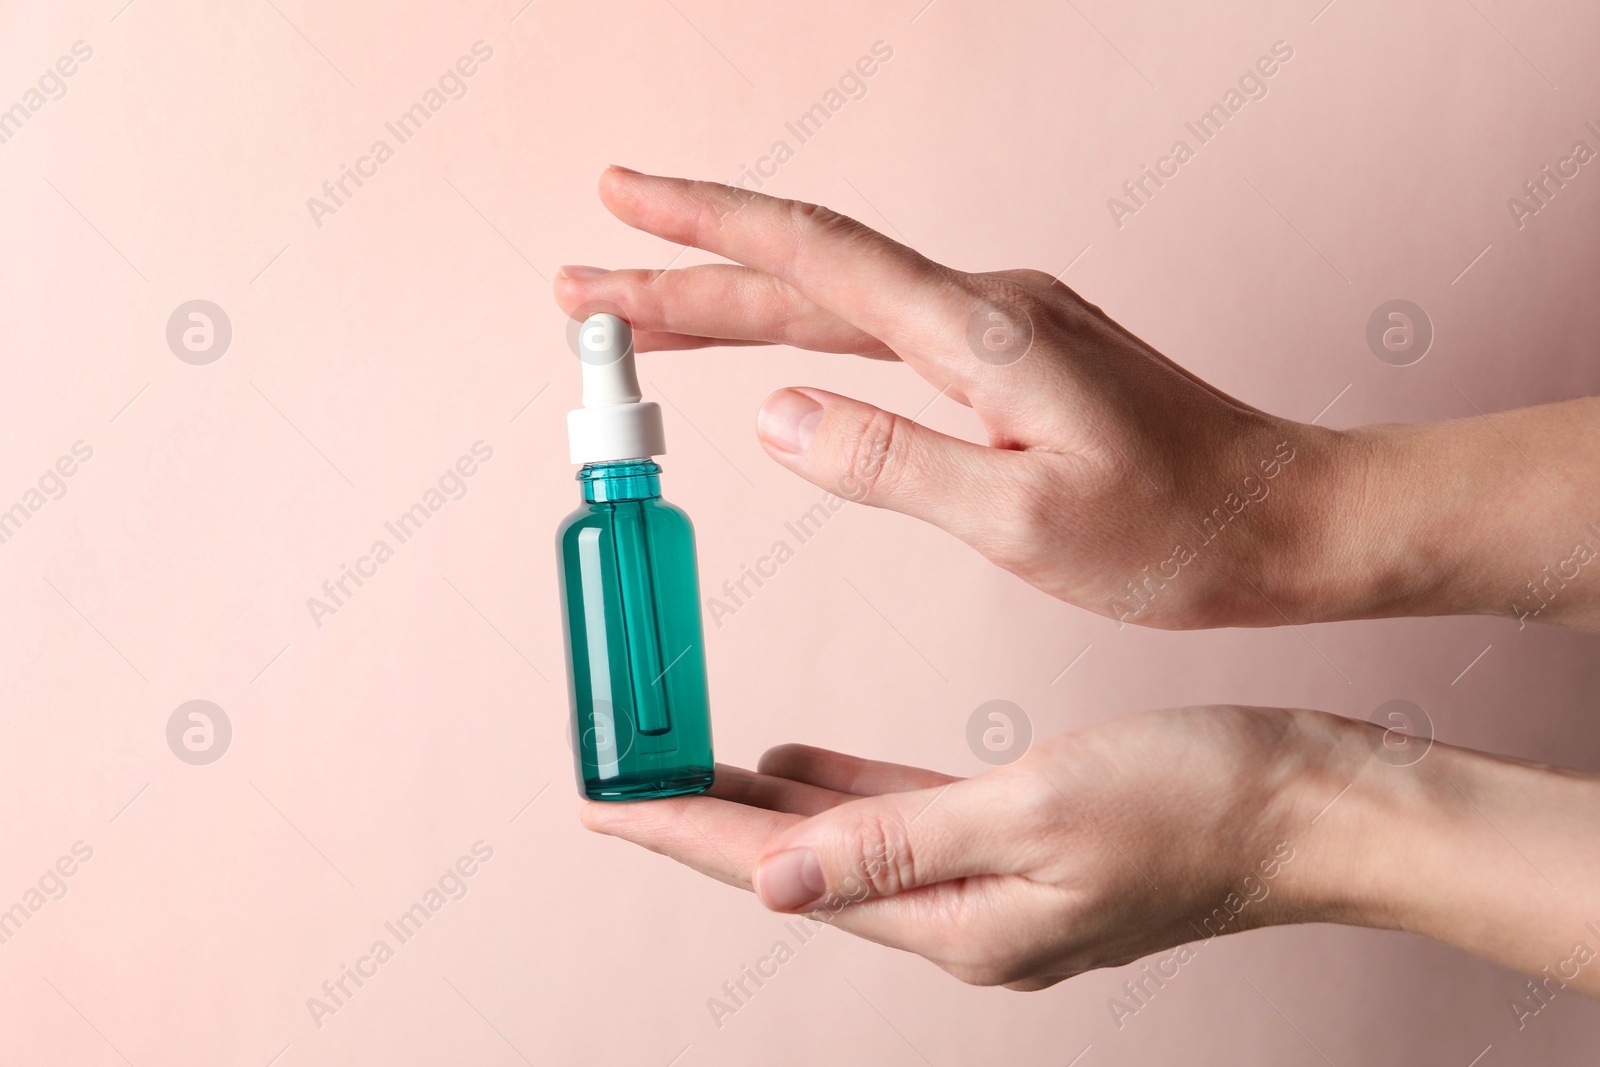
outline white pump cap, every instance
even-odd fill
[[[612,314],[595,314],[585,320],[578,332],[578,345],[582,366],[582,407],[568,412],[570,461],[580,464],[647,458],[666,453],[664,427],[660,407],[652,402],[643,402],[635,366],[631,326],[624,320]]]

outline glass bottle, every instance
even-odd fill
[[[660,497],[660,468],[650,457],[664,451],[657,405],[640,403],[627,324],[610,316],[595,316],[584,325],[585,405],[568,420],[584,503],[562,523],[557,535],[575,767],[581,792],[594,800],[637,800],[701,793],[711,786],[714,766],[694,530],[687,514]],[[609,362],[591,355],[607,347],[627,350]],[[588,331],[597,319],[609,319],[606,336]],[[624,384],[592,382],[600,374],[613,374]],[[605,458],[620,449],[642,453],[628,458]]]

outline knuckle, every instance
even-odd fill
[[[915,863],[905,827],[897,817],[864,811],[859,818],[855,839],[859,846],[859,853],[854,859],[852,869],[844,873],[839,889],[842,896],[851,900],[892,895],[917,884],[915,873]]]
[[[792,241],[791,265],[796,271],[804,272],[807,257],[815,247],[831,247],[833,255],[837,255],[839,246],[844,245],[859,251],[869,248],[872,241],[881,236],[855,219],[826,206],[800,201],[785,201]]]
[[[748,293],[753,321],[768,323],[769,339],[781,344],[794,344],[802,340],[794,329],[801,310],[795,291],[781,279],[771,275],[760,274],[749,283],[755,288]]]
[[[1031,839],[1042,840],[1059,825],[1063,796],[1048,776],[1048,769],[1039,765],[1046,760],[1036,748],[1024,754],[1008,768],[1014,778],[1009,791],[1008,820]]]
[[[1038,289],[1052,289],[1056,284],[1056,278],[1047,272],[1034,268],[1025,268],[1018,272],[1023,283]]]
[[[865,229],[859,222],[829,207],[808,202],[791,200],[786,202],[791,222],[799,236],[818,236],[842,233],[855,233]]]
[[[1047,293],[1057,288],[1059,284],[1054,276],[1042,270],[1034,268],[1018,268],[1000,272],[991,276],[1009,281],[1026,290],[1036,293]]]
[[[1054,320],[1056,302],[1048,290],[1019,270],[997,274],[968,276],[962,283],[967,307],[966,341],[973,354],[983,363],[1003,367],[1016,363],[1032,350],[1036,337]]]
[[[1083,298],[1080,294],[1063,283],[1057,283],[1056,292],[1066,299],[1056,300],[1053,305],[1054,322],[1063,329],[1069,331],[1084,331],[1097,328],[1108,318],[1101,308]]]
[[[981,303],[1004,308],[1031,317],[1042,312],[1051,303],[1031,276],[1038,275],[1047,283],[1053,283],[1053,279],[1039,271],[1008,271],[997,274],[967,275],[964,288]]]
[[[1009,310],[1041,329],[1048,328],[1071,334],[1091,330],[1106,317],[1100,308],[1090,303],[1065,283],[1041,270],[1025,268],[991,274],[974,276],[971,290],[979,299]]]
[[[875,409],[860,426],[843,452],[843,468],[840,473],[842,497],[862,503],[892,490],[894,472],[902,463],[896,452],[900,421],[898,415]]]
[[[1031,280],[1028,284],[1040,297],[1043,305],[1049,309],[1053,321],[1069,326],[1105,318],[1102,309],[1089,301],[1063,281],[1044,272],[1030,269],[1019,273],[1028,275]]]

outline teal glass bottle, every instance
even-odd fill
[[[660,466],[646,458],[586,463],[578,474],[584,504],[563,522],[557,536],[572,718],[572,744],[579,787],[589,799],[623,801],[701,793],[712,785],[714,765],[694,532],[687,514],[660,497]]]

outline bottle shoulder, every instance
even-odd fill
[[[677,519],[682,525],[692,529],[693,524],[687,512],[680,507],[661,497],[657,497],[652,502],[656,509],[661,513],[670,515]]]
[[[592,502],[582,503],[562,520],[557,529],[557,542],[565,542],[584,529],[609,529],[617,520],[619,509],[626,508],[642,512],[650,526],[677,527],[693,532],[693,523],[687,513],[676,505],[659,497],[640,500]]]

